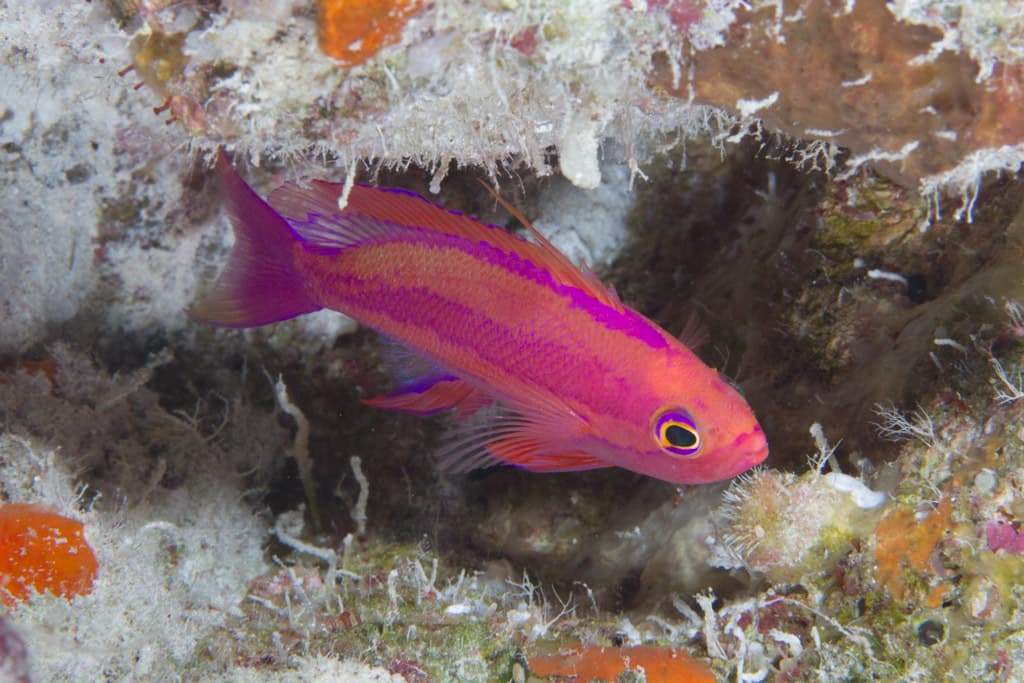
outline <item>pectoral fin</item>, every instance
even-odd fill
[[[587,453],[565,445],[572,438],[564,429],[547,422],[543,416],[532,418],[513,412],[504,412],[499,409],[470,422],[459,425],[450,433],[447,442],[438,455],[438,461],[441,468],[451,472],[463,472],[500,465],[511,465],[538,472],[560,472],[577,471],[608,467],[611,465]]]

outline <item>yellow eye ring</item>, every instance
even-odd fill
[[[655,419],[653,427],[654,436],[660,448],[670,455],[689,457],[696,455],[701,450],[702,442],[699,430],[693,420],[683,411],[676,409],[671,409],[663,412]]]

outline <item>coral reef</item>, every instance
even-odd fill
[[[849,553],[855,540],[870,532],[878,522],[877,510],[886,497],[870,490],[858,480],[838,472],[823,474],[814,468],[801,476],[770,470],[761,470],[741,478],[725,493],[725,503],[720,510],[727,529],[720,540],[722,556],[715,558],[714,563],[727,568],[740,567],[765,575],[773,583],[783,584],[798,581],[801,577],[830,571]]]
[[[845,3],[818,0],[802,3],[764,3],[739,11],[725,44],[686,55],[690,74],[686,80],[678,78],[679,67],[662,58],[655,79],[665,89],[691,101],[717,105],[747,119],[756,116],[767,129],[802,138],[818,140],[849,150],[843,173],[850,176],[865,162],[912,187],[924,179],[949,174],[969,157],[993,169],[1015,170],[1022,160],[1024,124],[1021,113],[1024,54],[1010,46],[1019,43],[1024,24],[1012,5],[907,1],[863,0]]]
[[[1022,160],[1020,13],[1014,3],[938,0],[773,2],[728,0],[404,2],[380,25],[368,14],[338,40],[324,38],[332,8],[383,8],[385,4],[294,0],[109,0],[42,4],[1,1],[0,219],[0,515],[32,504],[79,523],[98,565],[89,593],[39,583],[0,613],[0,675],[19,681],[558,681],[575,674],[651,681],[695,671],[706,680],[1024,680],[1024,322]],[[633,307],[678,334],[699,317],[710,340],[698,353],[741,385],[771,441],[768,466],[726,487],[676,488],[617,470],[547,476],[502,469],[455,477],[439,473],[431,459],[447,423],[374,410],[360,401],[389,388],[374,335],[332,311],[240,333],[190,323],[184,311],[222,264],[231,241],[208,164],[217,147],[227,147],[260,194],[301,175],[406,187],[491,223],[518,228],[477,182],[486,179],[574,260],[586,260]]]
[[[42,594],[12,609],[5,619],[30,644],[55,637],[62,647],[43,648],[28,646],[33,680],[93,680],[108,676],[166,680],[195,656],[195,647],[208,631],[234,611],[243,594],[244,581],[266,570],[260,547],[266,529],[244,497],[244,485],[263,485],[278,465],[276,459],[260,463],[256,449],[275,459],[281,446],[279,428],[241,404],[221,404],[218,432],[199,433],[198,414],[172,414],[160,406],[157,395],[143,387],[153,372],[148,368],[113,378],[79,355],[55,346],[56,380],[15,369],[0,386],[0,401],[5,417],[5,432],[0,441],[0,497],[13,503],[41,502],[84,522],[86,538],[96,554],[98,569],[90,594],[71,600]]]

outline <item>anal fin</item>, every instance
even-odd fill
[[[394,384],[394,389],[387,395],[363,400],[365,404],[379,408],[395,410],[422,415],[431,415],[450,409],[457,409],[457,418],[463,419],[472,415],[492,402],[492,397],[480,391],[414,350],[386,336],[380,336],[379,347],[381,359]]]

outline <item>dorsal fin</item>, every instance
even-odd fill
[[[530,252],[535,246],[501,228],[483,223],[461,213],[444,208],[411,191],[383,188],[357,184],[351,188],[344,211],[339,211],[337,203],[343,189],[343,185],[319,180],[289,182],[274,190],[266,200],[304,237],[311,233],[322,233],[323,238],[315,242],[348,245],[388,234],[395,234],[405,228],[422,228],[475,241],[483,241],[510,252],[520,253],[526,258],[535,258]],[[369,225],[375,223],[384,226],[373,235]],[[332,232],[339,233],[333,237],[328,234]]]
[[[288,182],[272,192],[266,200],[307,243],[329,248],[344,248],[364,241],[395,234],[404,227],[423,228],[491,244],[505,251],[517,254],[547,269],[558,282],[582,290],[616,310],[622,310],[621,302],[589,269],[577,267],[555,247],[518,211],[487,185],[483,184],[511,214],[525,226],[535,241],[527,241],[501,228],[481,222],[464,214],[444,208],[415,193],[406,190],[381,188],[358,184],[351,188],[344,212],[339,212],[337,202],[343,190],[342,184],[314,180],[305,182]]]
[[[690,312],[684,327],[677,337],[679,341],[689,348],[692,351],[696,352],[710,340],[710,333],[695,309]]]
[[[587,264],[575,265],[560,251],[528,220],[510,203],[506,200],[492,187],[481,179],[480,184],[515,218],[528,230],[543,254],[542,261],[547,268],[552,271],[561,282],[574,286],[589,293],[603,303],[618,310],[622,310],[622,304],[615,292],[605,286]]]

